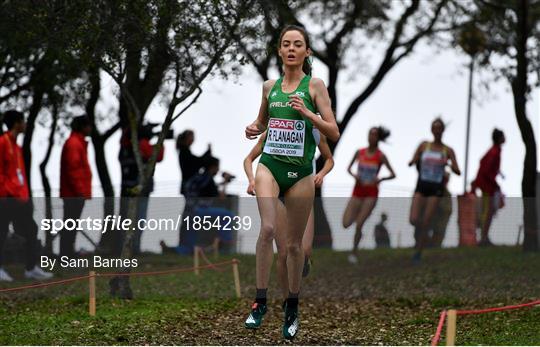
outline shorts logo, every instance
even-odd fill
[[[288,178],[298,178],[298,172],[288,172]]]

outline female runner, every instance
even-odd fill
[[[349,262],[355,264],[358,262],[358,247],[362,234],[362,227],[376,205],[378,194],[378,184],[383,181],[394,179],[396,176],[387,158],[378,146],[380,141],[385,141],[391,133],[385,128],[380,126],[371,128],[368,134],[368,140],[369,146],[358,150],[353,157],[348,168],[348,173],[355,178],[356,184],[354,188],[352,197],[349,202],[344,213],[342,223],[344,228],[347,228],[356,222],[356,228],[352,252],[348,258]],[[378,173],[384,164],[390,172],[390,176],[382,178],[378,178]],[[352,170],[352,167],[355,162],[358,163],[356,175]]]
[[[285,309],[285,316],[282,332],[285,339],[292,339],[297,335],[299,323],[298,314],[298,300],[304,256],[302,246],[302,238],[313,203],[314,193],[314,181],[312,175],[312,162],[316,145],[312,130],[314,126],[332,141],[339,139],[339,131],[332,110],[328,92],[322,80],[310,76],[310,65],[307,58],[311,55],[309,39],[304,29],[297,26],[287,26],[282,30],[279,40],[278,53],[283,63],[283,76],[277,80],[264,81],[262,101],[257,119],[246,128],[246,137],[252,140],[267,130],[262,156],[258,165],[255,180],[255,187],[261,220],[261,227],[256,248],[256,298],[245,324],[246,328],[258,328],[266,311],[266,296],[273,253],[273,240],[275,236],[279,194],[285,196],[285,207],[288,218],[285,233],[287,252],[287,272],[289,291]]]
[[[440,199],[444,193],[444,184],[445,168],[449,161],[451,170],[456,174],[461,175],[453,149],[442,142],[442,136],[445,129],[445,125],[441,118],[437,118],[432,122],[431,129],[435,141],[431,142],[424,141],[420,144],[408,166],[416,165],[419,172],[417,184],[413,198],[410,213],[410,222],[415,228],[415,233],[417,241],[415,246],[416,250],[412,260],[416,263],[420,262],[423,249],[427,245],[428,237],[428,232],[431,221]]]

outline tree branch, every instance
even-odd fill
[[[338,125],[341,133],[343,132],[361,104],[369,97],[380,83],[389,70],[395,65],[394,57],[393,56],[399,45],[399,40],[404,30],[405,25],[408,21],[419,8],[419,0],[413,0],[395,25],[394,34],[393,38],[386,51],[385,56],[372,80],[360,95],[357,96],[349,106],[342,120]]]
[[[267,80],[268,78],[268,72],[269,64],[271,59],[271,55],[267,55],[265,59],[264,58],[262,62],[258,62],[255,58],[249,51],[242,41],[241,38],[237,37],[236,39],[242,51],[251,63],[256,69],[259,74],[263,80]]]
[[[121,126],[121,122],[119,121],[110,128],[104,132],[102,136],[103,140],[106,140],[116,132]]]
[[[197,90],[201,93],[200,83],[208,76],[221,57],[235,37],[235,32],[243,16],[241,11],[239,11],[233,23],[229,28],[229,35],[220,48],[214,52],[214,56],[209,62],[206,68],[198,78],[193,81],[193,85],[179,97],[174,94],[168,108],[167,114],[160,133],[158,137],[156,146],[154,146],[152,154],[148,161],[144,175],[139,176],[139,187],[143,187],[151,176],[155,168],[158,154],[163,145],[166,133],[172,125],[175,107],[185,100]],[[253,1],[249,1],[244,4],[244,10],[248,9]],[[177,91],[179,80],[176,79],[175,91]],[[188,106],[193,105],[193,100]],[[196,96],[195,101],[199,97]],[[181,113],[185,112],[184,109]]]
[[[440,14],[442,10],[447,4],[448,0],[440,1],[430,22],[428,26],[423,30],[418,31],[412,38],[403,43],[399,44],[400,47],[407,47],[407,49],[410,53],[410,48],[414,47],[415,44],[422,38],[429,34],[433,33],[433,28],[439,18]]]
[[[487,6],[495,10],[501,11],[505,11],[506,10],[511,8],[506,6],[505,6],[500,3],[494,3],[490,1],[486,0],[474,0],[478,3],[481,3],[482,5]]]
[[[355,1],[353,10],[347,15],[347,19],[342,27],[330,41],[327,46],[331,47],[340,48],[343,38],[352,32],[356,28],[355,23],[360,14],[361,10],[361,5],[360,7],[359,2]]]
[[[172,123],[177,119],[186,111],[195,103],[196,103],[198,99],[202,93],[202,89],[200,87],[196,89],[198,89],[198,93],[197,94],[191,102],[187,105],[178,113],[172,118]]]

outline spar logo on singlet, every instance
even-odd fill
[[[271,118],[269,121],[269,127],[275,129],[286,129],[290,130],[294,128],[295,126],[295,120],[289,120],[283,119]]]
[[[268,154],[289,156],[302,157],[304,153],[305,127],[305,122],[302,120],[294,120],[275,118],[271,118],[269,121],[267,137],[263,151]]]

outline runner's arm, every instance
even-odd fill
[[[334,159],[327,141],[326,136],[322,135],[321,136],[319,147],[319,149],[321,153],[325,160],[323,167],[323,168],[318,172],[324,176],[322,177],[326,176],[333,168],[334,166]]]
[[[382,164],[385,165],[390,172],[390,176],[385,177],[378,180],[378,183],[382,182],[382,181],[394,179],[396,176],[396,175],[392,167],[389,162],[388,157],[387,159],[386,155],[383,155],[382,160]]]
[[[253,169],[252,165],[254,160],[261,155],[262,151],[262,145],[265,137],[265,133],[262,133],[258,141],[255,145],[251,150],[244,160],[243,164],[245,173],[247,177],[249,183],[248,184],[247,193],[251,195],[255,195],[254,187],[255,185],[255,178],[253,173]]]
[[[425,141],[421,143],[415,152],[412,159],[411,160],[408,164],[408,166],[416,165],[419,161],[420,160],[420,156],[423,150],[426,143]]]
[[[315,183],[318,188],[322,185],[324,178],[332,169],[334,165],[334,162],[332,154],[325,136],[321,134],[320,142],[318,147],[322,155],[325,159],[324,164],[322,168],[315,176]]]
[[[355,175],[352,171],[352,167],[358,156],[359,150],[357,150],[354,155],[348,167],[347,171],[356,181],[357,179],[357,175]]]
[[[275,83],[275,80],[268,80],[263,83],[262,99],[258,115],[255,121],[246,127],[245,130],[246,137],[249,139],[254,139],[258,137],[261,133],[265,131],[268,121],[268,95],[270,91]]]
[[[331,107],[331,101],[326,87],[321,79],[317,78],[312,78],[309,86],[310,94],[312,93],[314,102],[321,117],[309,110],[304,104],[303,100],[297,95],[291,95],[290,100],[293,108],[301,113],[306,118],[312,122],[314,126],[318,128],[320,132],[326,136],[331,140],[335,142],[339,139],[340,135],[336,120]]]
[[[452,148],[448,147],[448,151],[450,162],[450,166],[453,172],[457,175],[461,175],[461,172],[458,165],[455,154],[454,150]]]

